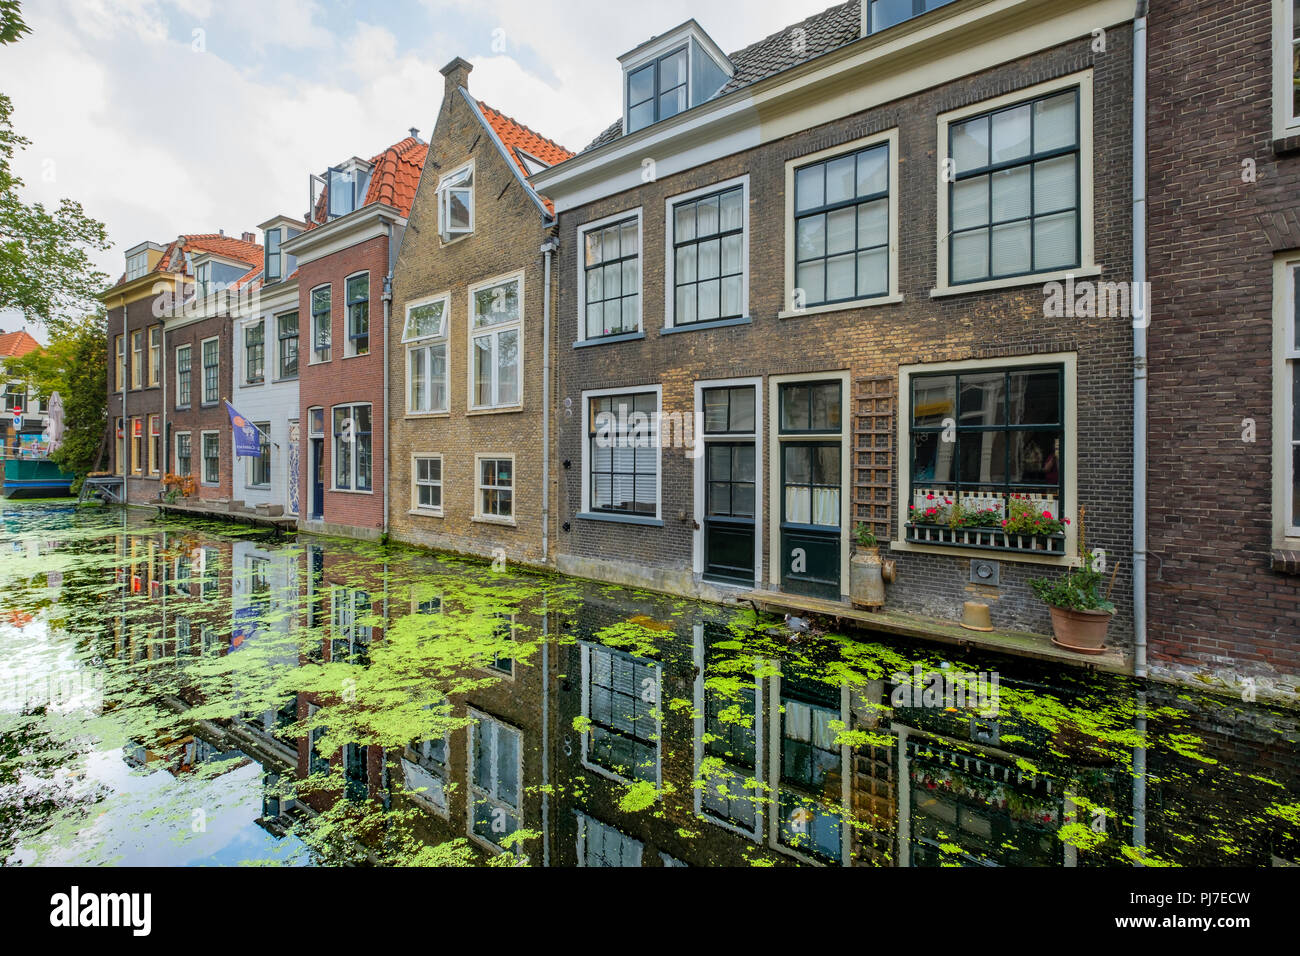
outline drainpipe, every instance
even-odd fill
[[[383,365],[383,445],[384,449],[383,462],[384,471],[383,498],[382,535],[386,538],[389,530],[390,512],[390,479],[389,390],[390,371],[389,366],[389,324],[391,317],[392,293],[394,260],[393,239],[393,223],[390,219],[386,223],[387,241],[388,269],[383,282],[383,347],[382,351]]]
[[[544,255],[543,328],[543,397],[542,401],[543,419],[542,452],[543,491],[542,506],[542,562],[549,565],[550,470],[551,361],[550,337],[551,285],[551,273],[552,255],[558,248],[558,238],[552,235],[543,244],[540,250]]]
[[[1147,329],[1150,323],[1150,306],[1146,293],[1147,272],[1146,253],[1147,231],[1146,182],[1147,17],[1149,0],[1138,0],[1134,23],[1132,167],[1133,187],[1132,249],[1135,311],[1133,329],[1133,613],[1135,645],[1134,674],[1138,677],[1147,677],[1147,422],[1148,408]]]

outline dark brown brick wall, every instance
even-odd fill
[[[1270,0],[1155,0],[1150,13],[1149,106],[1149,264],[1153,306],[1150,330],[1150,596],[1149,639],[1152,664],[1183,670],[1265,676],[1300,673],[1300,579],[1272,562],[1271,458],[1274,438],[1272,417],[1273,261],[1275,252],[1300,248],[1296,218],[1300,208],[1300,153],[1275,154],[1272,136],[1272,13]],[[1257,422],[1256,442],[1243,442],[1243,419]],[[1243,182],[1243,160],[1256,163],[1257,181]]]
[[[230,398],[235,352],[232,331],[233,322],[229,316],[209,316],[179,327],[168,326],[166,340],[166,389],[168,449],[166,471],[175,470],[175,434],[187,431],[191,433],[192,474],[198,479],[197,497],[201,499],[229,499],[232,494],[232,466],[245,467],[244,459],[234,464],[231,425],[223,400]],[[215,403],[203,403],[202,341],[215,336],[219,338],[219,396]],[[206,431],[217,431],[220,460],[219,481],[215,486],[202,483],[202,432]],[[191,346],[191,400],[188,408],[177,407],[176,366],[176,348],[187,344]]]
[[[662,383],[664,411],[690,410],[695,380],[849,369],[852,378],[883,376],[897,380],[900,365],[1060,351],[1078,352],[1079,490],[1088,511],[1088,546],[1105,548],[1115,561],[1131,554],[1131,388],[1129,319],[1045,319],[1043,284],[931,300],[935,280],[937,114],[1092,67],[1094,74],[1095,249],[1104,280],[1131,280],[1131,31],[1121,28],[1108,31],[1106,52],[1094,54],[1087,38],[861,113],[562,214],[558,329],[559,404],[572,400],[573,415],[560,414],[558,458],[573,465],[560,470],[562,521],[572,529],[559,535],[558,550],[587,559],[606,558],[679,571],[691,567],[692,529],[677,514],[693,515],[693,461],[667,449],[662,456],[662,529],[577,519],[581,504],[582,390]],[[904,303],[780,320],[783,291],[785,161],[896,126],[899,130],[901,183],[899,273]],[[750,324],[662,336],[665,198],[746,173],[750,176]],[[575,349],[577,225],[639,206],[643,208],[643,340]],[[970,598],[968,557],[896,552],[900,579],[889,590],[890,607],[955,619]],[[1026,579],[1051,570],[1001,557],[1003,585],[991,601],[994,625],[1049,631],[1048,613],[1026,587]],[[1131,638],[1131,563],[1125,559],[1113,593],[1120,613],[1112,625],[1112,640],[1126,644]]]
[[[162,322],[154,314],[155,297],[149,296],[107,309],[107,329],[106,358],[108,370],[108,413],[109,431],[106,446],[107,470],[116,473],[118,466],[113,430],[117,418],[123,415],[123,400],[116,377],[116,335],[124,334],[125,365],[128,387],[131,380],[131,334],[137,330],[143,330],[144,351],[143,358],[144,381],[147,382],[149,328]],[[141,503],[157,498],[161,485],[162,464],[157,475],[149,476],[147,457],[148,415],[163,412],[161,382],[156,386],[148,386],[138,389],[127,387],[125,398],[126,412],[124,450],[127,501]],[[130,418],[143,417],[146,436],[146,452],[141,474],[133,476],[130,466]],[[166,363],[164,359],[164,376],[166,372]],[[166,348],[164,335],[164,358]]]

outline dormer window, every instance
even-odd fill
[[[684,46],[630,72],[627,77],[628,129],[630,133],[682,112],[687,106],[687,51]]]
[[[200,298],[205,298],[211,289],[211,263],[205,262],[196,266],[195,271],[197,296]]]
[[[364,205],[370,177],[370,171],[368,167],[355,160],[337,167],[330,167],[325,178],[327,190],[327,216],[331,219],[349,214]]]
[[[282,258],[280,249],[282,233],[281,229],[276,228],[266,230],[264,236],[265,243],[264,248],[265,259],[264,266],[264,282],[269,283],[279,281],[282,277]]]
[[[672,117],[713,98],[734,74],[734,65],[694,20],[689,20],[679,26],[642,44],[619,58],[624,72],[624,130],[630,134]]]
[[[439,231],[444,242],[473,232],[474,224],[473,180],[474,167],[472,162],[445,175],[438,184],[437,192],[439,201]]]
[[[147,252],[143,252],[126,257],[126,279],[129,281],[140,277],[146,274],[147,270]]]
[[[867,34],[871,34],[906,21],[953,2],[953,0],[870,0],[868,11],[869,20],[865,25]]]
[[[548,164],[521,150],[515,148],[515,153],[526,172],[530,177],[548,168]]]

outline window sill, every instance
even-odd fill
[[[422,509],[417,508],[413,509],[409,509],[407,513],[412,516],[443,519],[445,514],[440,510],[436,511],[428,509]]]
[[[296,374],[287,376],[273,379],[272,384],[277,384],[289,382],[294,382],[298,381],[299,376]]]
[[[202,402],[200,405],[200,409],[216,408],[219,402],[215,401],[210,402]]]
[[[1273,571],[1289,575],[1300,575],[1300,541],[1292,541],[1288,540],[1283,547],[1271,549],[1271,566]]]
[[[370,357],[372,353],[368,351],[368,352],[356,354],[346,354],[341,357],[345,360]]]
[[[592,512],[580,512],[575,516],[579,519],[586,520],[629,524],[658,527],[663,527],[664,523],[662,519],[627,514]]]
[[[241,383],[241,387],[261,386],[265,384],[265,379],[258,379],[256,380],[247,380]]]
[[[268,491],[272,489],[272,484],[267,483],[265,484],[247,484],[243,487],[247,490]]]
[[[478,523],[506,526],[513,527],[517,527],[517,523],[513,517],[509,517],[481,515],[475,514],[471,520]]]
[[[350,489],[331,487],[327,489],[330,493],[335,493],[359,495],[373,495],[374,493],[373,489],[369,490],[359,489]]]
[[[572,347],[577,349],[646,339],[644,331],[615,334],[595,337],[574,342]]]
[[[905,300],[902,294],[866,298],[807,307],[802,309],[795,309],[779,312],[777,318],[782,320],[820,314],[901,303]]]
[[[957,285],[941,285],[931,290],[930,294],[931,298],[940,298],[970,293],[1044,285],[1051,282],[1064,282],[1067,278],[1084,279],[1099,276],[1103,273],[1099,266],[1092,265],[1084,267],[976,282]]]
[[[659,334],[662,335],[727,327],[752,324],[752,320],[748,315],[737,318],[692,323],[678,326],[666,326],[660,329]]]
[[[472,408],[465,412],[466,416],[471,416],[514,413],[518,413],[524,410],[521,404],[511,405],[512,406],[478,408]]]
[[[404,416],[404,420],[441,419],[450,417],[450,411],[413,412],[407,411]]]
[[[179,405],[174,407],[173,411],[178,412],[187,412],[191,410],[191,405]]]
[[[911,542],[904,540],[896,540],[889,543],[890,551],[907,552],[934,555],[945,555],[960,558],[996,559],[1012,563],[1031,564],[1059,567],[1079,567],[1081,562],[1077,556],[1067,555],[1052,555],[1041,552],[981,548],[947,544],[930,544]]]

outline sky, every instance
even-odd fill
[[[579,150],[621,114],[618,55],[693,16],[725,52],[735,51],[833,4],[835,0],[658,0],[646,2],[507,0],[153,0],[26,0],[22,13],[33,33],[0,51],[0,89],[14,100],[14,128],[33,142],[13,165],[26,184],[24,199],[53,204],[66,195],[107,226],[112,248],[96,257],[96,265],[115,279],[123,270],[125,249],[147,240],[164,243],[183,233],[256,231],[256,225],[280,213],[301,216],[308,206],[309,176],[354,155],[368,158],[416,129],[428,140],[445,83],[438,70],[459,55],[471,63],[470,93],[570,149]],[[0,315],[0,329],[13,330],[22,317]]]

